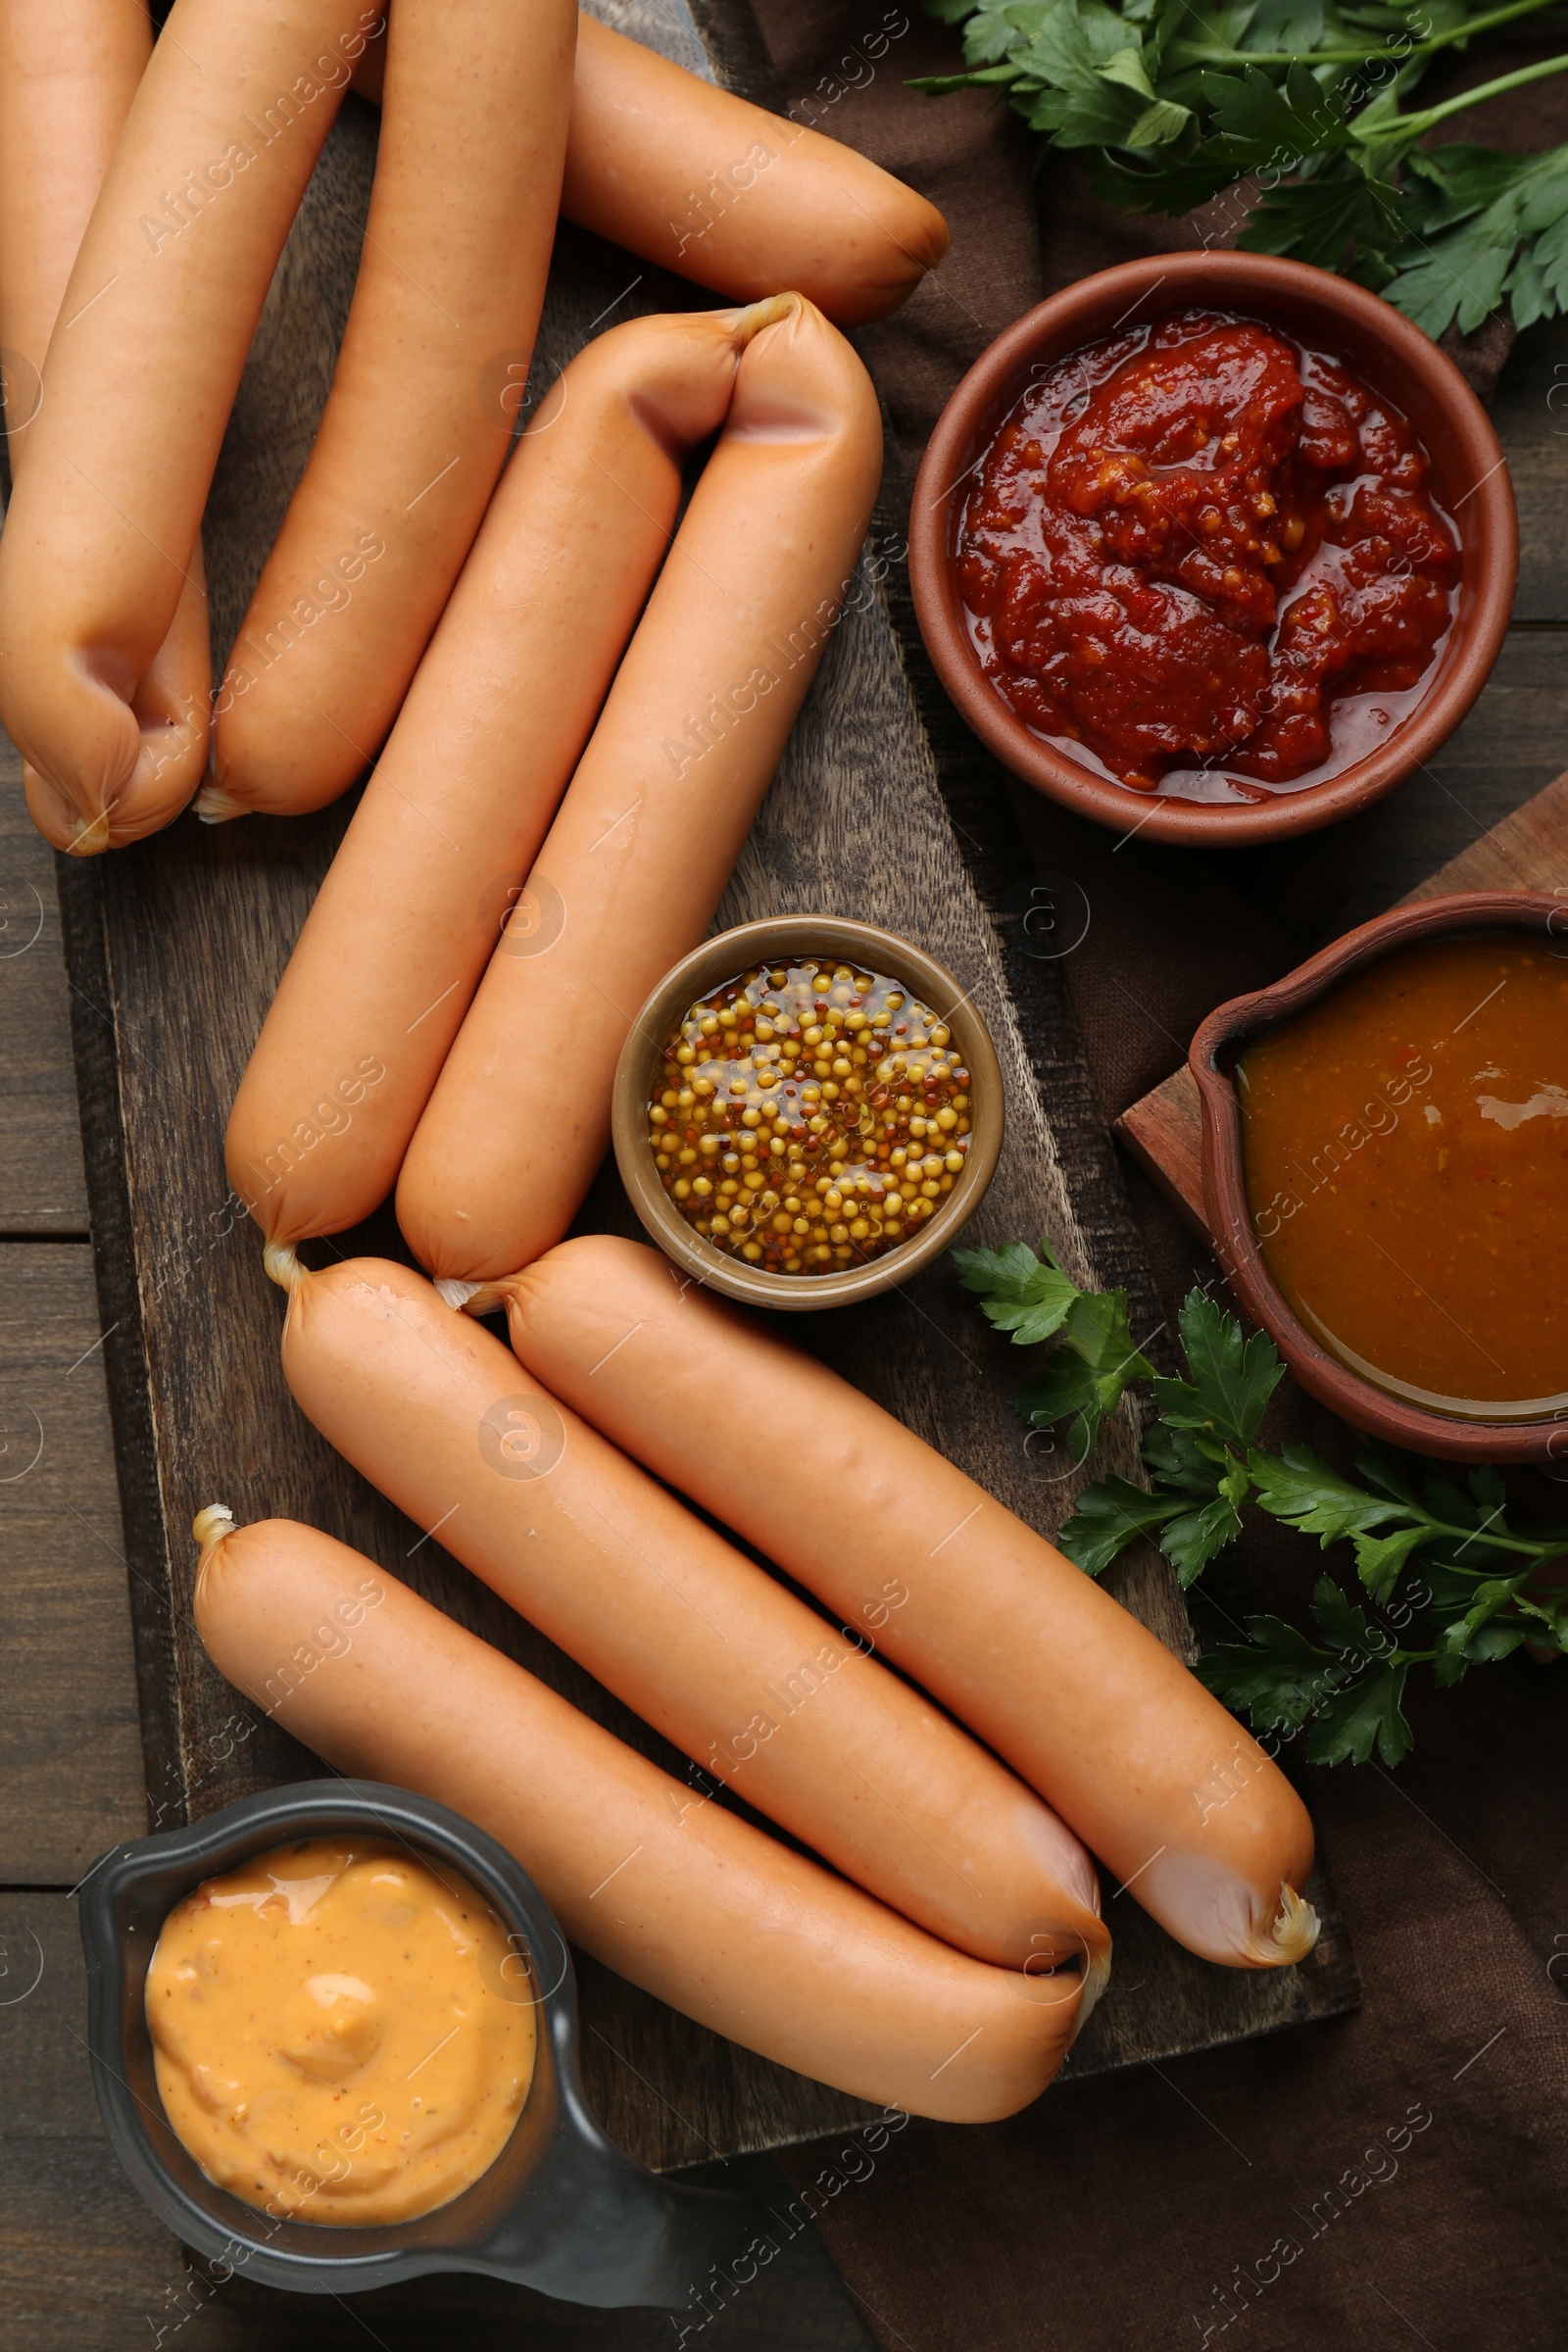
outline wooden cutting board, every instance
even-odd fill
[[[1401,904],[1478,890],[1523,889],[1568,896],[1568,776],[1565,772],[1405,896]],[[1115,1134],[1197,1231],[1208,1238],[1201,1180],[1201,1117],[1198,1085],[1185,1066],[1131,1106],[1115,1123]]]
[[[231,1200],[221,1161],[224,1119],[268,1004],[349,815],[348,803],[297,823],[254,818],[208,831],[188,816],[154,841],[61,872],[98,1273],[129,1560],[150,1804],[155,1825],[170,1825],[314,1767],[314,1760],[241,1702],[206,1661],[191,1619],[194,1510],[220,1498],[241,1518],[294,1515],[356,1544],[680,1776],[686,1763],[393,1510],[336,1456],[293,1406],[278,1370],[279,1296],[264,1277],[258,1237]],[[855,912],[921,941],[974,989],[1004,1067],[1009,1127],[1002,1167],[972,1236],[990,1242],[1048,1233],[1080,1282],[1127,1284],[1141,1333],[1159,1319],[1055,966],[1005,952],[1019,928],[1021,854],[993,776],[968,739],[942,754],[964,854],[914,696],[930,683],[876,592],[839,627],[717,920],[795,909]],[[347,311],[373,169],[376,118],[352,98],[332,133],[273,283],[223,447],[205,526],[217,663],[225,655],[309,450]],[[841,1315],[790,1319],[834,1362],[1037,1526],[1054,1528],[1082,1479],[1109,1466],[1136,1475],[1139,1428],[1129,1415],[1075,1477],[1027,1445],[1005,1402],[1018,1365],[942,1266],[882,1300]],[[833,2132],[864,2110],[696,2027],[591,1962],[580,1963],[589,2093],[612,2135],[650,2165],[665,2167]],[[1070,2064],[1077,2075],[1187,2051],[1347,2008],[1358,1997],[1353,1962],[1325,1882],[1312,1886],[1327,1931],[1311,1965],[1265,1977],[1213,1969],[1171,1944],[1127,1896],[1111,1903],[1119,1971]],[[535,391],[606,321],[709,299],[575,230],[562,229],[535,359]],[[754,27],[725,0],[691,15],[684,0],[617,0],[612,20],[683,63],[763,95]],[[1179,1652],[1191,1649],[1186,1612],[1165,1564],[1151,1549],[1122,1572],[1121,1596]],[[611,1171],[583,1212],[586,1228],[634,1230]],[[387,1210],[337,1249],[407,1256]]]

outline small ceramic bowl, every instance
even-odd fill
[[[921,633],[942,682],[971,728],[1018,776],[1078,813],[1121,831],[1201,847],[1248,845],[1321,828],[1381,799],[1436,753],[1471,708],[1492,669],[1507,626],[1518,565],[1517,518],[1505,461],[1485,412],[1454,367],[1424,333],[1383,299],[1322,270],[1268,256],[1210,251],[1151,256],[1090,276],[1034,308],[993,343],[961,380],[933,431],[916,482],[909,532],[910,583]],[[1123,326],[1197,308],[1212,308],[1260,321],[1338,355],[1405,414],[1434,462],[1436,490],[1461,537],[1461,573],[1456,617],[1420,701],[1377,749],[1321,785],[1276,792],[1256,804],[1205,804],[1133,791],[1038,737],[1006,705],[979,665],[957,590],[954,555],[969,476],[1036,370]]]
[[[298,1784],[242,1799],[199,1823],[117,1849],[88,1874],[81,1895],[81,1929],[89,1979],[89,2047],[95,2090],[112,2145],[140,2195],[174,2235],[223,2268],[273,2287],[341,2295],[395,2284],[428,2272],[473,2272],[534,2288],[558,2299],[611,2309],[639,2304],[682,2310],[710,2268],[743,2245],[755,2222],[746,2200],[654,2178],[606,2139],[585,2102],[580,2080],[575,1985],[566,1940],[530,1880],[495,1840],[445,1807],[396,1788],[331,1779]],[[496,1909],[527,1961],[521,1995],[538,2004],[535,2073],[513,2134],[491,2167],[456,2199],[424,2216],[387,2227],[351,2228],[273,2219],[210,2181],[173,2132],[160,2101],[144,2000],[145,1978],[165,1918],[199,1884],[285,1841],[343,1833],[383,1838],[462,1873]]]
[[[1547,935],[1568,956],[1568,910],[1561,900],[1530,893],[1483,892],[1437,898],[1396,908],[1346,935],[1273,986],[1223,1004],[1206,1019],[1193,1040],[1188,1062],[1201,1097],[1202,1173],[1206,1219],[1228,1280],[1249,1316],[1270,1336],[1303,1389],[1358,1430],[1407,1450],[1467,1462],[1568,1461],[1568,1418],[1526,1422],[1453,1418],[1403,1400],[1359,1376],[1323,1347],[1287,1303],[1267,1266],[1250,1212],[1244,1170],[1242,1117],[1233,1070],[1243,1046],[1316,1002],[1347,977],[1399,948],[1429,939],[1502,930]]]
[[[842,917],[777,916],[740,926],[706,942],[665,975],[641,1008],[618,1061],[612,1096],[612,1139],[619,1172],[632,1204],[649,1234],[667,1255],[705,1285],[750,1304],[790,1312],[838,1306],[900,1285],[950,1248],[983,1198],[1000,1156],[1004,1121],[1003,1079],[991,1038],[956,978],[922,950],[871,925]],[[964,1167],[941,1207],[915,1236],[861,1265],[820,1276],[774,1274],[747,1264],[712,1246],[684,1220],[661,1183],[648,1142],[647,1115],[651,1083],[665,1040],[694,1003],[719,985],[761,963],[808,955],[827,956],[902,981],[951,1028],[972,1077],[971,1143]]]

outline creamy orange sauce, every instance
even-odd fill
[[[449,2202],[488,2169],[511,2136],[535,2067],[534,1984],[503,1922],[457,1873],[379,1842],[320,1838],[278,1848],[196,1888],[166,1919],[147,1978],[145,2000],[160,2094],[173,2131],[210,2179],[253,2206],[318,2224],[375,2226],[411,2219]]]

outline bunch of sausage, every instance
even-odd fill
[[[0,552],[0,713],[23,753],[30,809],[57,846],[87,855],[145,836],[191,801],[209,821],[318,808],[376,763],[266,1020],[227,1129],[228,1169],[287,1296],[283,1367],[300,1406],[360,1472],[701,1769],[678,1781],[361,1556],[310,1528],[203,1513],[196,1619],[221,1671],[334,1765],[439,1796],[512,1847],[581,1946],[708,2027],[856,2095],[956,2121],[1007,2115],[1045,2088],[1105,1984],[1110,1950],[1091,1851],[1183,1943],[1219,1964],[1275,1967],[1311,1948],[1311,1825],[1287,1781],[1178,1660],[1050,1545],[863,1396],[626,1241],[564,1238],[605,1152],[612,1074],[637,1004],[707,929],[854,579],[881,469],[879,406],[842,326],[890,312],[946,250],[941,215],[850,150],[731,97],[554,0],[394,0],[389,19],[343,0],[178,0],[153,53],[140,0],[32,0],[0,33],[0,338],[7,348],[14,498]],[[384,106],[377,171],[355,295],[320,430],[214,697],[199,525],[248,347],[315,162],[349,82]],[[742,305],[632,319],[584,344],[517,437],[486,383],[527,372],[558,212]],[[297,1245],[358,1224],[395,1188],[401,1230],[429,1276],[372,1259],[308,1272]],[[820,1610],[757,1565],[678,1495],[778,1564]],[[810,1853],[712,1800],[728,1788]],[[472,1318],[505,1307],[512,1350]],[[683,513],[683,473],[712,444]]]

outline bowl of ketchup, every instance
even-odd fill
[[[1246,844],[1324,827],[1389,793],[1446,742],[1485,685],[1508,623],[1517,569],[1517,520],[1504,459],[1480,403],[1437,345],[1388,303],[1326,270],[1239,252],[1152,256],[1094,275],[1036,307],[995,342],[963,378],[938,422],[918,474],[910,521],[910,582],[921,632],[940,678],[969,725],[1014,773],[1069,808],[1114,828],[1196,845]]]

